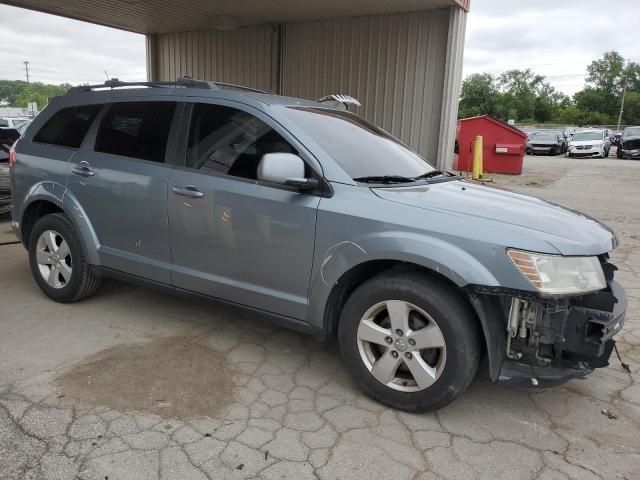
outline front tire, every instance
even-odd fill
[[[100,278],[88,263],[82,247],[80,238],[71,222],[65,215],[56,213],[47,215],[39,219],[35,224],[30,234],[29,241],[29,258],[32,274],[40,289],[50,298],[58,302],[68,303],[80,300],[94,294],[100,282]]]
[[[479,325],[471,309],[462,295],[439,279],[407,270],[398,270],[383,273],[371,279],[356,289],[347,301],[341,315],[338,332],[340,349],[346,365],[359,388],[370,396],[389,407],[412,412],[424,412],[436,410],[450,403],[469,386],[476,374],[481,354]]]

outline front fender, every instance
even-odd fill
[[[18,227],[21,231],[21,227],[25,214],[31,205],[38,201],[45,201],[53,204],[62,210],[75,226],[81,238],[81,242],[84,248],[87,259],[89,263],[96,265],[100,265],[98,253],[99,242],[94,230],[86,214],[73,194],[64,186],[55,182],[45,181],[34,185],[26,194],[21,203],[19,215],[17,216],[20,220]]]
[[[380,260],[404,262],[418,265],[439,273],[460,287],[472,284],[491,286],[498,286],[499,282],[490,271],[469,253],[443,240],[425,235],[398,231],[387,231],[361,237],[353,240],[338,242],[323,249],[315,262],[310,293],[310,309],[309,322],[315,326],[322,328],[324,324],[324,315],[332,289],[349,270],[367,262]]]

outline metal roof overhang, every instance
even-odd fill
[[[240,26],[276,22],[286,22],[341,17],[349,17],[407,12],[452,7],[458,7],[467,10],[469,6],[469,0],[215,0],[111,0],[107,1],[95,0],[0,0],[0,3],[43,12],[143,34],[190,31],[214,28],[219,24],[229,28],[229,23]]]

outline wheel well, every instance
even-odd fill
[[[459,293],[475,316],[480,326],[480,321],[476,309],[470,300],[468,292],[461,288],[449,279],[440,273],[420,265],[405,262],[389,260],[378,260],[366,262],[356,266],[342,275],[330,293],[325,310],[324,319],[325,330],[327,338],[335,336],[341,312],[346,301],[356,288],[369,279],[385,271],[393,269],[403,269],[419,272],[437,279]],[[481,329],[483,347],[487,344]]]
[[[53,203],[45,200],[37,200],[30,204],[24,212],[21,222],[21,228],[22,242],[27,248],[31,231],[37,220],[46,215],[53,213],[63,212],[63,210]]]

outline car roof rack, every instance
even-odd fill
[[[268,94],[269,92],[245,86],[222,82],[207,81],[194,79],[188,76],[184,76],[172,81],[159,81],[129,82],[121,81],[117,78],[113,78],[106,81],[102,84],[88,85],[82,85],[70,88],[69,93],[80,92],[86,92],[101,89],[111,89],[127,87],[173,88],[178,87],[217,90],[221,87],[234,88],[240,90]]]

